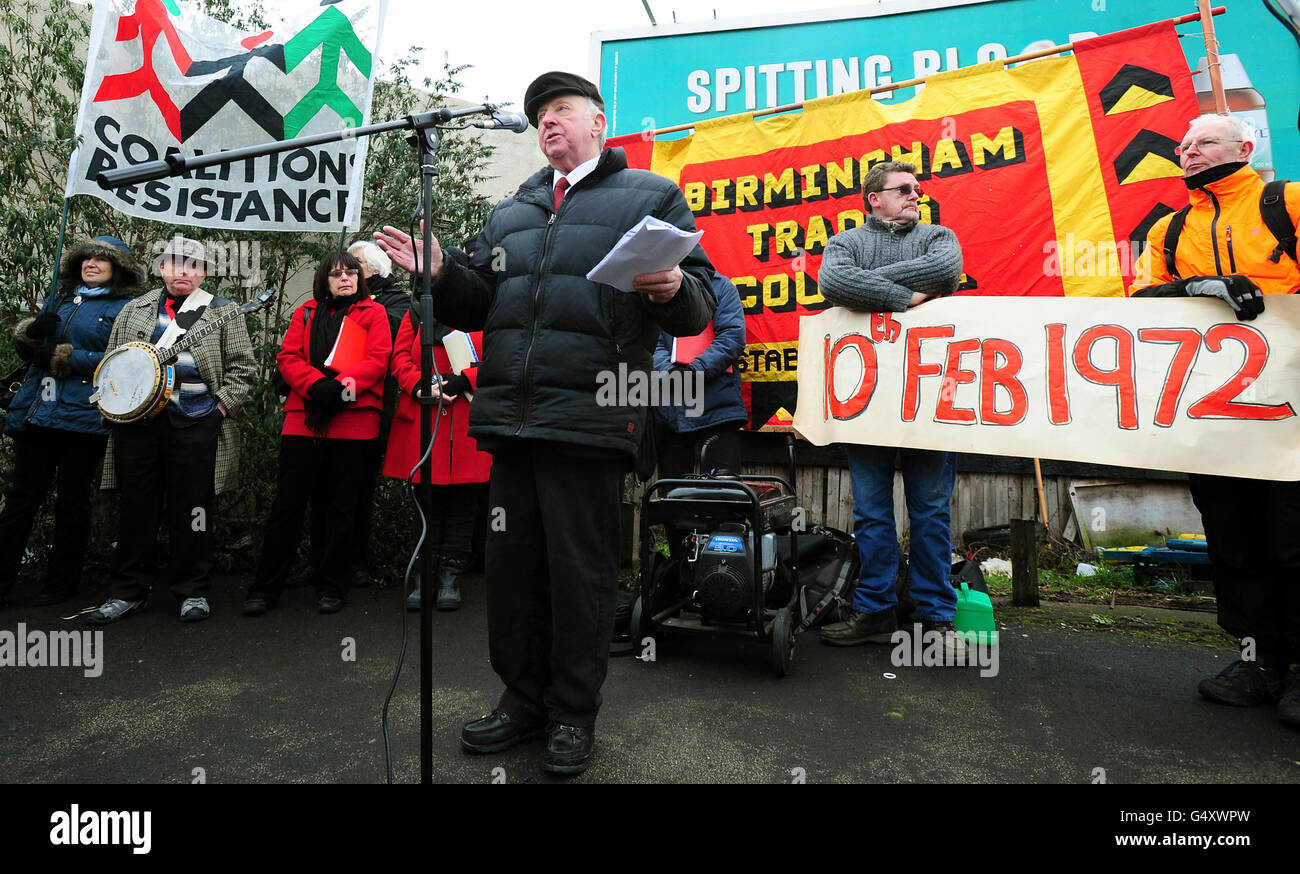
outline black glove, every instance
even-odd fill
[[[34,318],[32,322],[26,329],[27,336],[35,341],[51,337],[55,334],[61,321],[60,316],[56,313],[42,313]]]
[[[56,348],[54,344],[47,343],[33,348],[32,353],[32,363],[41,369],[49,372],[51,368],[51,359],[55,349]]]
[[[309,388],[308,395],[309,401],[314,405],[330,411],[336,413],[342,410],[345,403],[344,396],[345,386],[335,378],[320,378]]]
[[[441,390],[444,397],[455,396],[459,396],[468,390],[472,390],[472,386],[468,378],[462,374],[445,373],[447,374],[439,374],[442,381],[442,386]]]
[[[1192,277],[1185,280],[1185,291],[1190,296],[1203,296],[1220,298],[1231,306],[1238,320],[1251,320],[1264,311],[1264,302],[1262,292],[1250,279],[1241,275]]]
[[[306,423],[311,430],[321,432],[326,430],[330,422],[344,407],[344,386],[337,379],[323,378],[318,380],[308,389]]]

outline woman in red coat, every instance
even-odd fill
[[[401,391],[388,443],[383,472],[386,476],[407,479],[423,454],[420,442],[420,407],[416,395],[443,399],[440,411],[435,407],[437,429],[432,453],[433,517],[428,520],[428,545],[439,565],[439,585],[435,607],[440,610],[456,610],[461,604],[459,577],[469,562],[478,493],[489,478],[492,456],[478,449],[475,440],[467,434],[470,402],[464,392],[476,389],[477,367],[470,367],[455,375],[444,342],[465,342],[463,333],[446,338],[452,330],[435,322],[432,328],[435,338],[434,365],[443,382],[420,392],[420,332],[414,307],[401,322],[390,369]],[[407,609],[418,610],[421,605],[421,580],[417,577],[415,588],[407,599]],[[482,334],[477,332],[468,335],[477,360],[482,351]],[[420,482],[418,471],[413,481]]]
[[[369,298],[357,259],[348,253],[334,252],[324,257],[315,274],[312,298],[295,311],[277,359],[279,370],[289,388],[282,431],[277,490],[256,575],[243,604],[244,616],[259,616],[275,605],[296,553],[307,503],[313,507],[310,562],[317,585],[318,613],[335,613],[346,601],[353,518],[370,442],[379,438],[383,384],[393,346],[385,308]]]

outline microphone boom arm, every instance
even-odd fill
[[[471,115],[489,113],[496,122],[499,115],[509,117],[512,113],[501,114],[493,103],[455,109],[443,108],[410,115],[401,119],[300,137],[294,139],[187,157],[175,152],[161,159],[99,172],[95,178],[101,188],[107,190],[172,176],[178,176],[213,165],[226,164],[300,148],[321,145],[394,130],[410,129],[416,132],[444,126],[451,120]],[[460,126],[446,128],[451,130],[464,129]],[[516,129],[505,123],[502,128]]]

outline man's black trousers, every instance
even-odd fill
[[[506,686],[499,706],[517,718],[543,718],[584,728],[594,728],[606,673],[618,583],[621,494],[626,463],[620,458],[576,457],[546,445],[526,444],[520,448],[495,453],[490,481],[485,563],[491,664]]]
[[[211,586],[212,529],[215,511],[214,480],[218,439],[223,416],[216,412],[191,426],[179,428],[173,425],[166,410],[147,422],[114,426],[115,471],[121,494],[117,545],[110,573],[111,597],[134,602],[148,596],[157,566],[157,532],[164,513],[169,537],[169,555],[165,582],[178,600],[208,596]]]
[[[1190,474],[1189,484],[1194,502],[1202,516],[1213,573],[1220,626],[1238,639],[1254,637],[1259,661],[1300,661],[1300,534],[1300,483]]]

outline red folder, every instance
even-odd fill
[[[365,329],[348,316],[344,316],[333,348],[325,361],[325,365],[340,373],[360,362],[365,357],[367,336]]]
[[[703,332],[695,336],[674,338],[670,361],[675,364],[690,364],[714,342],[715,335],[712,323],[710,323]],[[726,372],[730,374],[734,368],[728,367]]]

